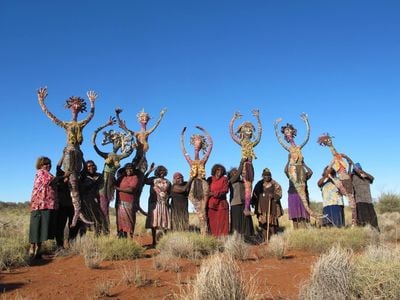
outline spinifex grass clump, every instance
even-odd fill
[[[300,299],[388,299],[400,299],[400,252],[398,249],[388,248],[381,246],[369,246],[362,254],[355,254],[350,250],[338,247],[334,247],[326,254],[322,255],[313,267],[311,278],[300,290]]]
[[[202,235],[198,233],[194,232],[172,232],[163,236],[160,240],[157,247],[163,254],[168,253],[173,256],[180,257],[195,259],[208,255],[217,251],[221,248],[222,242],[214,237],[209,235]]]
[[[201,300],[218,299],[224,300],[225,299],[246,299],[246,292],[245,283],[242,278],[239,267],[230,255],[222,254],[217,254],[210,257],[202,263],[198,274],[184,298],[189,299]]]
[[[291,231],[288,235],[288,249],[294,249],[308,251],[315,253],[322,253],[328,251],[333,245],[339,245],[343,247],[352,249],[356,251],[361,250],[371,243],[372,235],[362,227],[354,227],[352,228],[324,228],[316,229],[312,228],[308,229],[300,229]]]
[[[312,268],[312,272],[310,280],[301,288],[299,298],[304,299],[349,299],[350,293],[351,280],[354,275],[354,266],[351,262],[352,252],[339,247],[332,247],[328,253],[322,255]]]

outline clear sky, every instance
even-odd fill
[[[208,176],[213,164],[222,163],[228,169],[239,164],[241,152],[229,135],[229,121],[236,110],[243,114],[242,120],[256,122],[250,111],[259,108],[263,130],[261,142],[255,149],[258,159],[254,161],[256,180],[260,180],[263,167],[269,167],[274,177],[284,188],[283,206],[287,208],[288,181],[283,172],[288,155],[275,138],[273,126],[275,119],[282,117],[282,124],[291,123],[298,129],[297,144],[302,143],[306,129],[300,118],[302,112],[308,113],[311,126],[310,142],[303,148],[305,160],[315,173],[309,181],[311,200],[322,200],[316,184],[323,169],[332,159],[329,149],[319,146],[316,141],[321,133],[328,132],[333,135],[336,148],[358,162],[376,178],[371,191],[376,198],[382,192],[399,192],[398,119],[400,92],[400,1],[266,1],[203,0],[199,1],[32,1],[0,1],[0,77],[1,117],[4,135],[1,139],[0,201],[29,201],[35,172],[35,159],[42,155],[49,156],[55,164],[61,155],[66,139],[65,132],[46,117],[38,104],[36,92],[40,86],[48,86],[47,106],[60,120],[71,121],[70,111],[64,108],[65,100],[73,95],[85,97],[88,90],[95,90],[98,94],[95,117],[84,130],[83,151],[86,159],[93,159],[102,171],[103,161],[94,151],[90,141],[94,130],[106,122],[117,106],[123,108],[122,116],[131,130],[139,130],[136,115],[142,108],[152,116],[150,128],[164,106],[168,110],[158,128],[149,138],[148,161],[167,166],[170,180],[175,171],[181,171],[187,179],[189,168],[179,147],[181,127],[187,126],[187,150],[194,155],[188,140],[198,124],[205,127],[213,137],[214,148],[206,167]],[[140,203],[147,208],[146,189]],[[101,150],[108,151],[112,148],[100,146]],[[85,112],[79,119],[87,117]]]

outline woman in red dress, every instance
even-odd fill
[[[128,234],[133,237],[135,227],[136,219],[136,213],[139,208],[139,200],[137,196],[137,193],[139,186],[138,176],[134,174],[134,171],[132,163],[127,163],[124,167],[125,173],[120,181],[118,186],[115,187],[119,195],[118,199],[117,214],[117,224],[118,236],[122,238],[127,238]]]
[[[207,209],[209,225],[210,230],[212,235],[217,236],[223,236],[229,234],[229,206],[227,200],[227,194],[229,190],[229,185],[225,167],[219,164],[215,164],[212,168],[211,174],[213,175],[208,178],[209,190],[209,197],[207,205]]]

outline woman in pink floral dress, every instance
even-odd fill
[[[35,177],[31,200],[31,210],[29,234],[29,239],[30,245],[29,254],[31,258],[40,256],[39,255],[40,248],[43,241],[54,238],[54,233],[51,225],[54,218],[54,213],[58,205],[56,197],[56,185],[58,181],[69,177],[70,173],[66,171],[63,176],[57,177],[53,176],[50,172],[51,166],[51,160],[47,157],[38,157],[36,164],[37,171]]]

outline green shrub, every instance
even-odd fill
[[[14,267],[23,266],[27,264],[28,260],[28,253],[27,249],[28,247],[28,243],[26,239],[21,236],[18,236],[11,238],[0,237],[0,270],[9,269],[7,268]]]
[[[383,192],[379,197],[378,202],[376,205],[377,211],[382,214],[384,213],[391,212],[399,212],[400,214],[400,195],[392,192]]]
[[[373,236],[370,231],[371,229],[360,227],[356,227],[352,228],[322,228],[318,229],[316,228],[292,230],[293,231],[288,232],[288,249],[295,249],[317,253],[322,253],[328,251],[333,245],[340,245],[345,248],[349,248],[357,251],[362,249],[372,242]]]
[[[133,259],[141,257],[145,249],[133,240],[129,239],[120,239],[113,237],[106,236],[104,237],[99,237],[97,240],[97,244],[101,257],[105,260],[120,260]]]

